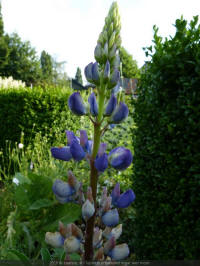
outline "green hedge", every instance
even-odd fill
[[[154,47],[147,47],[146,54],[151,56],[151,61],[147,63],[138,90],[138,98],[135,104],[135,113],[134,117],[137,127],[133,137],[135,154],[134,161],[134,190],[136,194],[135,208],[136,212],[134,244],[137,259],[165,260],[170,259],[200,259],[200,133],[200,27],[196,16],[189,24],[182,18],[175,21],[176,33],[173,38],[163,40],[157,33],[158,29],[154,26]]]
[[[68,108],[68,103],[67,105],[68,98],[71,93],[71,90],[54,88],[44,89],[36,87],[34,88],[4,89],[0,89],[0,123],[1,127],[0,134],[0,149],[5,150],[6,140],[10,141],[14,144],[15,142],[19,143],[22,131],[24,134],[24,138],[23,143],[26,145],[32,143],[36,134],[40,131],[42,135],[48,135],[50,143],[53,143],[55,139],[56,134],[64,134],[64,130],[68,128],[71,130],[76,131],[79,127],[79,119],[72,115]]]

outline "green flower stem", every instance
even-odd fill
[[[84,259],[85,261],[89,261],[93,260],[94,251],[93,248],[93,237],[95,221],[96,213],[96,195],[97,191],[98,173],[97,169],[96,169],[94,164],[96,156],[97,155],[100,144],[101,138],[101,126],[104,108],[104,103],[105,97],[104,93],[104,89],[103,87],[102,93],[99,94],[99,106],[98,110],[99,112],[96,123],[94,123],[94,136],[93,149],[92,156],[90,160],[90,185],[92,189],[93,201],[94,199],[95,212],[93,216],[87,221],[86,226],[85,244],[84,245],[85,252]]]

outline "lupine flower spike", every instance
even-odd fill
[[[63,248],[65,252],[65,261],[71,261],[71,254],[77,252],[81,255],[81,259],[85,261],[100,260],[112,260],[117,261],[125,259],[129,254],[129,249],[126,243],[116,245],[122,233],[122,224],[119,224],[119,208],[127,208],[135,199],[135,195],[132,189],[127,189],[124,193],[120,193],[120,183],[116,184],[110,195],[108,194],[107,187],[103,188],[100,199],[98,199],[100,186],[97,191],[98,179],[104,172],[107,168],[112,167],[117,170],[125,170],[131,165],[133,158],[131,151],[123,147],[113,147],[109,153],[106,152],[107,143],[101,143],[101,138],[105,132],[125,120],[129,112],[127,105],[123,102],[118,102],[117,98],[114,94],[121,84],[120,77],[120,61],[119,52],[121,44],[120,30],[121,26],[118,8],[114,1],[105,20],[105,24],[102,31],[99,36],[96,47],[94,51],[95,62],[89,63],[84,70],[87,81],[96,87],[93,92],[89,95],[88,102],[85,104],[81,96],[80,92],[75,92],[69,97],[68,102],[69,109],[76,115],[80,116],[87,115],[93,124],[93,134],[92,139],[88,139],[87,130],[80,130],[80,136],[76,136],[69,127],[65,132],[67,137],[66,146],[60,147],[51,147],[51,153],[54,158],[65,162],[72,161],[79,162],[84,159],[90,170],[89,174],[84,173],[84,178],[88,176],[91,178],[86,192],[83,191],[85,187],[80,180],[82,171],[78,171],[75,167],[76,177],[70,169],[68,172],[68,180],[64,180],[58,179],[54,181],[52,189],[56,199],[62,204],[74,204],[80,204],[81,208],[83,223],[70,223],[65,225],[62,221],[59,222],[58,232],[47,232],[45,236],[46,243],[55,248]]]

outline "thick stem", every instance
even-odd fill
[[[93,246],[93,237],[95,222],[96,212],[97,208],[96,203],[97,185],[98,179],[98,172],[96,168],[95,167],[94,162],[100,145],[101,137],[101,122],[103,115],[104,101],[105,97],[103,93],[99,95],[99,106],[98,110],[99,112],[96,123],[94,123],[94,135],[93,150],[92,155],[90,161],[90,185],[92,189],[93,201],[94,199],[95,212],[93,216],[87,221],[86,226],[85,242],[84,247],[85,251],[84,258],[85,261],[89,261],[93,260],[94,251]]]

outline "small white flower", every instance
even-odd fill
[[[13,184],[14,182],[17,186],[19,184],[19,180],[17,178],[13,178]]]
[[[25,146],[21,143],[19,143],[18,146],[19,149],[23,149],[23,146]]]

